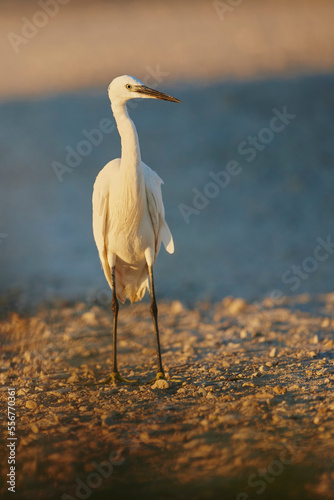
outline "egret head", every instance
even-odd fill
[[[181,101],[171,96],[158,91],[151,88],[145,85],[139,80],[131,76],[124,75],[114,79],[110,84],[108,88],[108,93],[111,103],[117,102],[124,103],[129,99],[140,98],[151,98],[165,100],[175,102],[181,102]]]

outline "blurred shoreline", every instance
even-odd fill
[[[233,78],[259,78],[282,75],[331,72],[334,68],[334,32],[331,25],[334,14],[334,2],[323,0],[316,3],[309,1],[262,1],[242,2],[226,11],[219,6],[225,2],[182,1],[158,2],[80,2],[71,0],[64,4],[56,4],[53,11],[37,2],[1,2],[0,31],[3,42],[0,47],[2,66],[2,77],[0,83],[0,98],[35,96],[100,86],[104,87],[118,74],[132,74],[153,84],[195,80],[206,84]]]

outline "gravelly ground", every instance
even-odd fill
[[[111,311],[95,305],[90,307],[83,303],[53,303],[30,315],[8,314],[1,326],[1,406],[6,411],[8,385],[15,387],[17,408],[17,498],[115,498],[119,495],[123,498],[267,499],[331,499],[334,483],[333,451],[334,447],[334,355],[334,293],[312,298],[308,295],[281,299],[277,304],[268,299],[256,304],[248,304],[242,299],[227,297],[220,304],[198,303],[194,309],[187,309],[179,302],[160,304],[160,315],[164,365],[171,379],[163,388],[143,384],[155,373],[155,346],[149,308],[145,303],[121,308],[119,319],[119,369],[124,376],[140,379],[140,385],[133,386],[97,384],[109,373],[111,366]],[[7,472],[6,456],[1,452],[2,478]]]

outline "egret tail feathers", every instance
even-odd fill
[[[162,241],[164,245],[167,252],[171,254],[174,253],[174,244],[172,235],[168,226],[166,222],[163,220],[161,225],[160,232],[161,241]]]
[[[139,301],[143,298],[147,289],[149,289],[149,283],[146,266],[143,267],[142,271],[139,275],[126,266],[122,266],[116,265],[116,291],[117,297],[123,304],[128,298],[131,303]]]

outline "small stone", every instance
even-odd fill
[[[326,328],[330,326],[330,319],[328,318],[324,318],[321,323],[321,327],[324,328]]]
[[[24,359],[29,363],[31,362],[31,353],[29,351],[25,351],[24,355]]]
[[[88,311],[82,315],[82,319],[89,325],[96,325],[97,323],[96,317],[94,312],[90,311]]]
[[[207,395],[207,391],[203,388],[199,388],[198,391],[197,391],[200,396],[206,397]]]
[[[37,425],[33,423],[30,427],[31,429],[34,433],[38,433],[39,431],[39,429]]]
[[[79,382],[79,378],[76,374],[72,374],[67,380],[68,383],[75,383]]]
[[[163,379],[158,379],[152,386],[151,388],[154,389],[166,389],[170,386],[167,380]]]
[[[240,338],[242,339],[246,339],[248,337],[248,333],[246,329],[242,329],[240,332]]]
[[[276,394],[285,394],[287,391],[285,387],[277,386],[276,385],[273,389]]]
[[[59,427],[58,428],[59,432],[63,433],[61,434],[66,434],[70,431],[70,427],[65,426],[61,426]]]
[[[37,404],[36,402],[32,400],[28,400],[26,403],[26,408],[31,409],[33,410],[37,408]]]
[[[210,392],[209,392],[206,397],[206,399],[215,399],[215,397],[214,393]]]
[[[277,351],[276,347],[274,347],[270,350],[269,355],[269,357],[276,357]]]
[[[317,425],[319,424],[320,420],[321,419],[317,416],[316,416],[313,421],[314,424]]]
[[[185,309],[183,305],[180,301],[176,300],[174,300],[171,305],[171,313],[177,315],[175,314],[180,314],[185,311]]]
[[[311,343],[316,344],[320,343],[319,342],[319,338],[317,334],[312,338],[312,339]]]
[[[45,330],[42,336],[43,339],[49,339],[52,335],[52,333],[50,329],[45,329]]]
[[[227,298],[228,300],[224,299],[223,302],[224,307],[226,304],[229,313],[232,315],[235,315],[243,311],[247,306],[247,304],[244,299],[240,298],[236,298],[231,300],[231,298]]]

